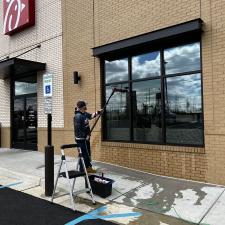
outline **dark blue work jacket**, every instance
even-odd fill
[[[90,131],[89,120],[91,119],[92,115],[89,113],[85,112],[83,113],[79,111],[75,111],[74,122],[74,127],[75,139],[80,140],[82,140],[86,139],[87,136],[90,135]]]

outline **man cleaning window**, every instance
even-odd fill
[[[88,173],[96,173],[96,169],[92,168],[91,160],[91,156],[90,139],[91,132],[89,124],[89,120],[90,120],[96,117],[101,114],[101,110],[91,114],[87,112],[86,113],[87,108],[86,103],[83,101],[79,101],[77,102],[77,106],[75,109],[74,124],[75,140],[82,152],[86,168]],[[83,173],[84,169],[81,162],[80,163],[80,171]]]

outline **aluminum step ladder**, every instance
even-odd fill
[[[66,145],[62,145],[61,148],[61,160],[57,175],[51,200],[52,204],[55,198],[61,197],[68,194],[68,193],[57,196],[55,196],[55,192],[56,190],[59,177],[63,177],[67,179],[69,188],[70,199],[71,203],[71,207],[75,210],[75,206],[74,197],[75,197],[79,194],[84,193],[88,193],[90,196],[92,200],[93,204],[96,204],[93,194],[88,175],[84,161],[81,150],[78,146],[77,144],[68,144]],[[78,150],[78,159],[76,167],[76,170],[72,170],[68,171],[68,170],[65,153],[64,149],[69,149],[71,148],[77,148]],[[74,191],[75,182],[77,177],[84,177],[85,181],[85,188],[86,186],[88,187],[83,189],[75,192]],[[82,164],[84,169],[84,172],[80,172],[79,170],[80,160]],[[63,173],[61,170],[63,164],[64,165],[64,169]],[[70,181],[73,180],[73,182]]]

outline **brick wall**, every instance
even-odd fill
[[[92,1],[88,0],[67,0],[63,2],[63,25],[64,39],[63,43],[64,55],[64,65],[65,127],[68,132],[68,141],[73,141],[72,128],[72,121],[74,106],[77,100],[84,99],[88,101],[88,107],[89,111],[94,111],[100,107],[100,69],[99,60],[93,58],[91,48],[159,29],[195,19],[200,17],[204,22],[204,32],[202,38],[202,48],[204,117],[205,135],[205,148],[200,148],[152,145],[105,142],[101,142],[100,123],[93,134],[92,139],[92,146],[94,159],[132,168],[159,174],[196,180],[216,183],[225,184],[225,96],[224,88],[225,82],[224,68],[225,40],[225,15],[223,11],[225,4],[224,0],[179,0],[175,1],[165,0],[154,1],[138,0],[96,0]],[[81,83],[77,85],[72,84],[72,78],[71,76],[74,69],[81,73]]]
[[[93,58],[91,48],[159,29],[198,18],[205,19],[210,23],[210,16],[208,11],[210,7],[210,1],[189,0],[167,1],[123,0],[117,0],[113,1],[107,0],[101,1],[79,0],[75,2],[72,0],[66,0],[63,4],[63,29],[64,35],[63,48],[64,80],[64,85],[65,127],[68,131],[68,133],[73,132],[72,121],[75,103],[80,99],[85,99],[88,103],[89,112],[100,108],[100,69],[99,60]],[[92,136],[92,146],[94,159],[132,168],[159,174],[190,179],[205,181],[209,181],[208,171],[209,167],[208,152],[208,145],[204,148],[178,147],[153,145],[131,144],[107,142],[101,142],[100,121]],[[81,83],[75,86],[72,81],[72,74],[75,70],[79,72],[81,76]],[[210,123],[211,119],[206,119],[206,128],[210,127]],[[210,37],[210,24],[206,24],[208,35]],[[211,61],[210,57],[202,56],[207,62]],[[208,71],[203,72],[211,76],[210,67],[208,67]],[[209,48],[207,47],[205,55],[209,54]],[[73,135],[70,135],[69,141],[73,141]],[[206,42],[208,40],[203,39],[203,47]],[[214,177],[214,182],[218,182]]]
[[[204,91],[205,129],[205,135],[206,145],[205,145],[207,161],[208,163],[206,180],[214,183],[225,184],[225,166],[224,162],[225,158],[225,96],[224,88],[225,82],[225,68],[224,64],[225,48],[225,17],[223,10],[225,6],[225,2],[221,0],[217,0],[213,1],[202,1],[202,16],[204,16],[205,26],[205,33],[203,37],[203,73]]]

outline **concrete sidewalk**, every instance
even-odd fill
[[[107,206],[105,213],[107,215],[118,213],[138,212],[143,213],[141,217],[114,218],[109,220],[120,224],[137,225],[183,225],[190,224],[213,225],[225,225],[225,187],[160,176],[136,171],[120,167],[98,162],[93,162],[94,166],[105,170],[105,176],[114,180],[112,195],[105,199],[95,196],[95,200],[97,201],[97,205],[92,205],[89,196],[85,194],[81,194],[76,200],[76,209],[87,213],[103,205]],[[38,152],[10,149],[0,149],[0,185],[6,185],[19,182],[23,183],[10,187],[35,196],[49,200],[49,198],[44,196],[44,153]],[[57,198],[55,202],[70,208],[69,195]],[[60,177],[58,192],[63,193],[68,191],[66,180]],[[74,190],[78,190],[84,187],[84,178],[79,178]],[[60,156],[55,156],[55,174],[57,171],[60,160]],[[76,162],[73,158],[69,158],[69,167],[73,169]]]

